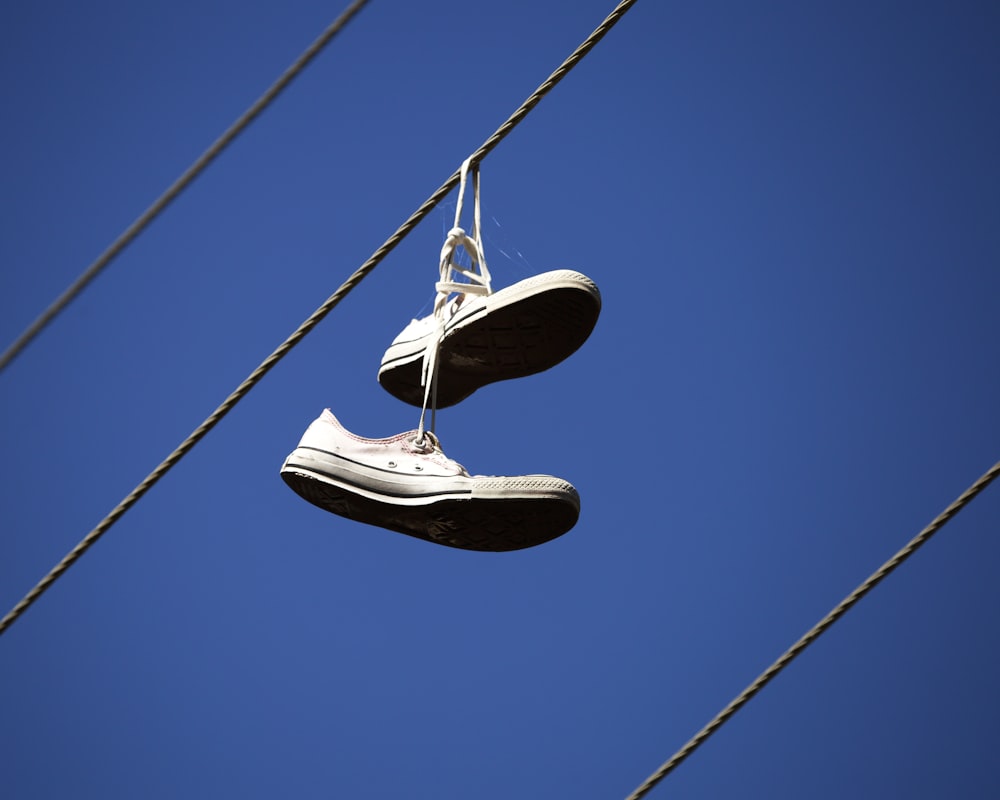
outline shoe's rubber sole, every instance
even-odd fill
[[[498,552],[518,550],[538,545],[558,537],[573,527],[579,517],[579,500],[571,486],[558,479],[547,478],[544,491],[533,497],[526,492],[511,491],[494,497],[471,497],[467,499],[447,499],[423,505],[402,505],[365,496],[329,477],[286,462],[280,474],[290,488],[310,503],[340,516],[381,527],[438,544],[466,550]],[[533,476],[500,480],[510,480],[513,486],[530,487]]]
[[[438,372],[437,408],[445,408],[456,404],[489,383],[523,377],[549,369],[576,351],[587,339],[595,326],[601,307],[600,295],[594,283],[581,274],[570,271],[556,271],[528,279],[486,298],[486,303],[466,318],[459,314],[447,330],[441,343]],[[383,387],[400,400],[419,407],[423,405],[424,389],[421,385],[422,362],[426,341],[396,345],[388,351],[377,378]]]

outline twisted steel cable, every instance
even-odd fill
[[[830,627],[863,597],[918,549],[991,483],[1000,473],[1000,462],[997,462],[924,529],[843,600],[769,667],[714,718],[637,788],[626,800],[638,800],[647,794],[755,695],[797,656]]]
[[[0,636],[128,510],[165,474],[182,458],[296,345],[319,324],[328,313],[402,241],[459,182],[461,170],[456,170],[352,275],[234,390],[212,414],[207,418],[52,569],[0,622]],[[598,42],[638,0],[622,0],[603,22],[573,52],[470,157],[470,165],[478,164]]]
[[[241,116],[144,212],[0,355],[0,372],[114,259],[134,239],[266,108],[325,47],[366,4],[369,0],[354,0],[323,32],[247,111]]]

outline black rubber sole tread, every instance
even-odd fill
[[[492,552],[514,551],[539,545],[558,537],[571,529],[578,519],[579,511],[571,504],[551,499],[497,499],[445,500],[422,506],[400,506],[370,499],[305,473],[286,469],[281,474],[287,485],[301,497],[316,506],[339,516],[401,533],[433,543],[466,550]]]
[[[569,287],[553,289],[524,301],[496,310],[449,333],[442,342],[438,370],[437,408],[444,408],[457,404],[481,387],[495,382],[529,376],[551,368],[580,348],[592,332],[600,311],[600,301],[588,292]],[[380,384],[397,398],[418,407],[423,403],[424,389],[420,384],[422,359],[417,359],[379,375]]]

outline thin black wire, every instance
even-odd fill
[[[0,621],[0,636],[56,580],[167,472],[203,438],[236,404],[358,284],[459,182],[460,173],[457,169],[396,231],[342,285],[233,391],[213,413],[199,426],[89,533]],[[622,0],[611,13],[594,31],[522,104],[471,156],[471,165],[478,164],[598,42],[638,0]]]
[[[0,372],[143,230],[269,105],[360,10],[369,0],[354,0],[243,115],[238,119],[144,212],[0,355]]]
[[[769,667],[752,683],[630,795],[625,800],[639,800],[655,787],[665,776],[671,772],[757,693],[798,655],[841,617],[865,595],[912,554],[992,482],[1000,472],[1000,461],[983,475],[924,529],[841,602]]]

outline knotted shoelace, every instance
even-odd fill
[[[481,238],[480,185],[479,166],[471,167],[469,158],[461,165],[460,182],[454,224],[442,246],[439,263],[439,281],[435,284],[436,294],[433,312],[434,328],[424,354],[420,383],[424,388],[424,398],[418,428],[418,443],[422,442],[425,431],[426,409],[431,408],[431,431],[435,429],[438,368],[438,357],[447,322],[460,308],[466,295],[488,296],[491,292],[491,278],[483,250]],[[472,174],[474,205],[473,227],[470,235],[460,225],[467,180],[470,170]],[[468,269],[455,262],[455,255],[460,246],[468,254],[471,263]],[[452,294],[459,295],[449,303]],[[458,277],[467,279],[461,282]]]

